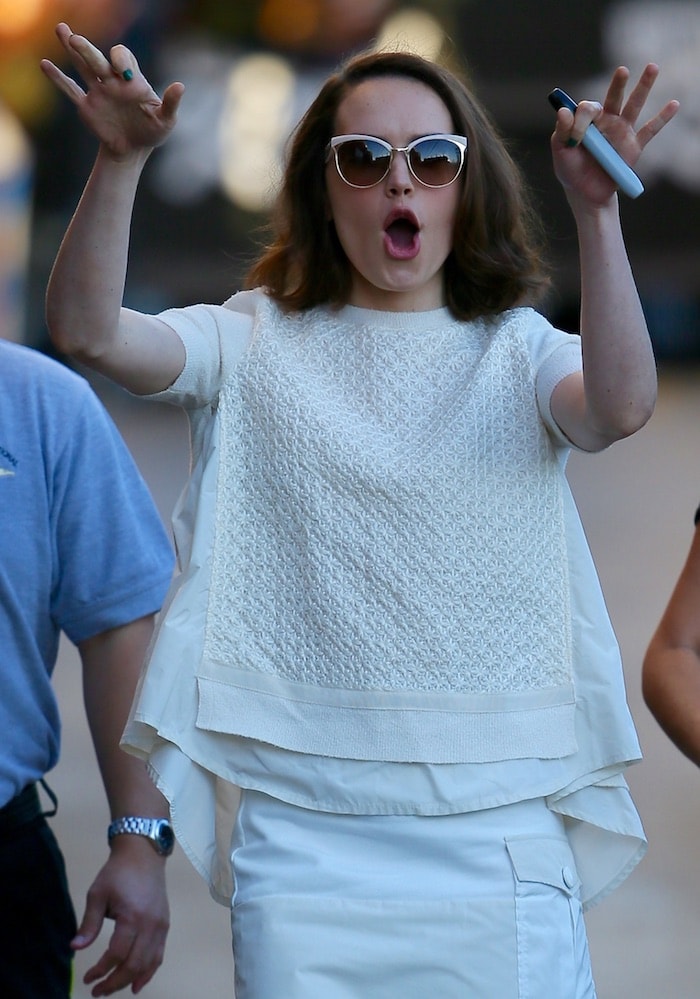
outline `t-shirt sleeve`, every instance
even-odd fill
[[[538,371],[536,383],[537,400],[540,413],[550,433],[559,445],[576,448],[559,427],[551,411],[551,400],[552,394],[557,385],[566,377],[581,370],[581,352],[579,343],[570,341],[556,348],[545,360]]]
[[[222,305],[199,304],[179,309],[170,309],[159,314],[158,318],[172,328],[183,342],[186,358],[182,372],[168,389],[144,398],[178,404],[187,409],[201,408],[215,400],[228,373],[241,357],[250,340],[256,307],[261,291],[237,293]]]
[[[56,568],[50,610],[59,626],[74,643],[160,610],[173,574],[174,559],[173,548],[147,486],[114,423],[91,389],[86,386],[81,405],[76,408],[73,426],[52,473],[51,486]]]
[[[533,312],[533,322],[530,330],[529,345],[531,359],[535,373],[535,382],[537,402],[541,417],[556,444],[563,447],[576,448],[558,426],[551,412],[551,398],[555,388],[566,377],[582,370],[581,340],[579,335],[561,331],[552,326],[543,316]]]

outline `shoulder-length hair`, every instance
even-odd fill
[[[271,241],[246,277],[246,287],[261,287],[284,308],[298,312],[320,304],[342,305],[348,302],[351,288],[351,267],[328,217],[325,178],[327,146],[334,132],[337,109],[348,92],[359,83],[376,77],[404,77],[421,82],[437,94],[450,112],[455,133],[468,136],[466,167],[461,182],[461,195],[454,223],[453,246],[444,266],[446,303],[455,317],[465,319],[495,314],[519,304],[536,302],[548,283],[541,251],[540,228],[519,170],[490,119],[463,82],[446,69],[415,54],[400,52],[379,52],[356,57],[328,79],[294,131],[282,186],[270,219]]]

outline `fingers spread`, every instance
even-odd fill
[[[86,37],[72,32],[69,26],[64,23],[57,27],[57,33],[72,61],[88,85],[95,82],[104,82],[115,76],[119,77],[128,82],[134,78],[138,69],[137,60],[126,46],[119,44],[111,49],[108,57]]]
[[[75,104],[79,104],[81,100],[85,98],[85,93],[80,87],[75,80],[67,76],[47,58],[40,61],[40,67],[45,76],[53,82],[58,89],[62,92]]]
[[[132,53],[126,46],[120,44],[114,46],[110,51],[110,64],[113,72],[128,82],[133,79],[135,74],[138,70],[138,64]]]
[[[174,123],[181,100],[185,90],[184,84],[178,82],[174,82],[167,87],[163,94],[161,105],[161,115],[164,122],[170,125]]]
[[[102,80],[110,76],[112,72],[112,67],[105,55],[85,37],[77,34],[72,34],[68,40],[69,51],[73,56],[73,61],[87,83],[93,80]]]
[[[639,143],[642,148],[656,135],[658,134],[665,125],[673,119],[681,106],[677,100],[671,100],[666,104],[662,110],[642,127],[637,134],[637,138]]]
[[[629,77],[629,71],[625,66],[620,66],[615,70],[607,91],[604,102],[604,109],[608,114],[621,115],[624,99],[625,90]]]
[[[622,116],[631,124],[635,124],[649,96],[650,92],[659,73],[659,68],[654,64],[648,64],[642,74],[639,80],[631,92],[626,102],[622,111]]]

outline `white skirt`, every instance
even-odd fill
[[[237,999],[495,999],[596,999],[578,889],[580,884],[562,820],[541,798],[488,810],[436,817],[342,815],[300,808],[255,791],[243,791],[231,853],[235,883],[232,917]]]

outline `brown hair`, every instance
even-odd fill
[[[382,52],[356,57],[327,81],[293,133],[283,185],[271,217],[272,241],[247,274],[246,287],[262,286],[282,307],[297,311],[324,303],[340,305],[348,302],[351,283],[350,265],[327,215],[325,177],[327,145],[333,133],[337,110],[348,91],[363,80],[386,76],[405,77],[424,83],[440,97],[451,115],[455,132],[468,136],[465,177],[454,226],[453,247],[444,265],[446,304],[457,318],[466,319],[495,314],[525,301],[533,302],[548,284],[540,250],[539,223],[531,207],[521,174],[492,123],[466,85],[449,71],[412,53]]]

